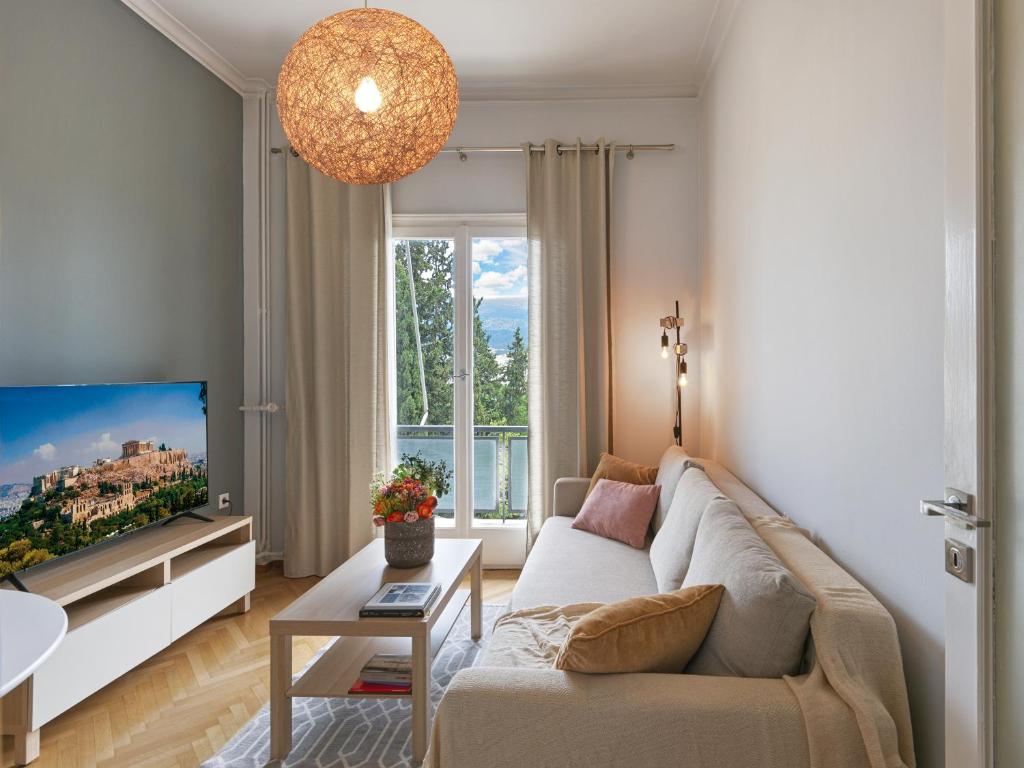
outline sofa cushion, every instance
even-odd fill
[[[753,528],[732,501],[713,501],[706,510],[699,525],[692,560],[682,586],[723,583],[725,591],[715,618],[702,646],[685,670],[692,674],[775,678],[798,673],[809,628],[809,620],[816,602],[808,590],[795,578]]]
[[[599,479],[572,524],[574,528],[626,543],[637,549],[645,549],[647,532],[658,497],[659,487],[650,485],[641,485],[604,479]]]
[[[686,451],[677,446],[670,446],[663,454],[660,460],[655,482],[661,488],[658,505],[656,507],[653,519],[653,528],[656,533],[660,528],[671,504],[678,483],[683,474],[686,463],[690,458]]]
[[[637,550],[626,544],[571,528],[572,518],[554,517],[546,520],[531,550],[510,601],[510,610],[546,605],[565,605],[584,602],[607,603],[658,591],[647,550]]]
[[[600,479],[605,479],[640,485],[654,485],[659,468],[631,462],[608,453],[602,453],[599,463],[591,479],[590,485],[587,491],[588,497],[595,488]]]
[[[655,536],[650,548],[650,559],[661,593],[679,589],[683,582],[690,564],[699,523],[706,509],[713,501],[726,499],[724,495],[702,470],[692,466],[684,472],[676,488],[672,503],[662,524]]]
[[[701,585],[664,594],[636,597],[602,606],[582,616],[573,627],[560,649],[554,663],[555,669],[596,674],[647,672],[680,673],[700,646],[713,620],[723,589],[722,585]]]

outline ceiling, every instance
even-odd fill
[[[465,98],[528,98],[573,95],[612,95],[683,96],[695,94],[712,45],[705,42],[714,25],[719,0],[557,0],[387,0],[370,4],[400,12],[427,26],[444,45],[453,59]],[[160,7],[243,75],[275,84],[280,64],[292,44],[305,29],[325,16],[360,5],[347,0],[158,0],[147,4]],[[141,5],[140,0],[124,0],[131,6]]]

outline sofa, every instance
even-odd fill
[[[542,526],[508,605],[475,665],[456,673],[437,707],[425,765],[434,768],[549,766],[683,766],[687,768],[748,768],[753,765],[786,768],[890,768],[915,765],[907,693],[894,621],[879,602],[810,540],[807,534],[773,509],[721,465],[671,447],[657,468],[660,496],[646,547],[640,549],[571,527],[590,486],[590,478],[564,478],[554,483],[553,514]],[[582,609],[666,590],[680,582],[666,577],[665,551],[691,548],[677,559],[683,581],[697,568],[711,569],[726,586],[721,605],[701,648],[684,673],[581,674],[553,668],[550,655]],[[707,550],[716,529],[720,548],[724,537],[753,537],[777,557],[783,571],[768,578],[773,589],[785,580],[799,610],[783,609],[757,619],[764,626],[731,638],[725,606],[731,588],[738,597],[746,579],[762,577],[740,572],[750,562]],[[775,640],[783,625],[798,635]],[[681,522],[675,509],[688,508],[690,517]],[[700,481],[714,492],[697,496]]]

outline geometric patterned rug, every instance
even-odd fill
[[[264,766],[330,768],[407,768],[411,767],[411,699],[350,699],[294,698],[293,702],[293,749],[285,761],[269,761],[269,705],[265,706],[212,758],[204,763],[202,768],[260,768]],[[433,662],[431,678],[431,717],[452,676],[460,669],[472,666],[477,656],[489,640],[494,621],[504,610],[504,606],[483,605],[483,635],[480,641],[470,639],[470,609],[466,604]],[[329,646],[324,647],[310,663],[314,663]]]

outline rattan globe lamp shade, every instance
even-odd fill
[[[364,8],[337,13],[316,23],[299,38],[286,57],[279,76],[276,95],[281,122],[293,150],[308,163],[328,176],[353,184],[389,183],[415,172],[437,155],[452,131],[459,105],[458,84],[455,70],[445,49],[427,29],[406,16],[384,9]]]

